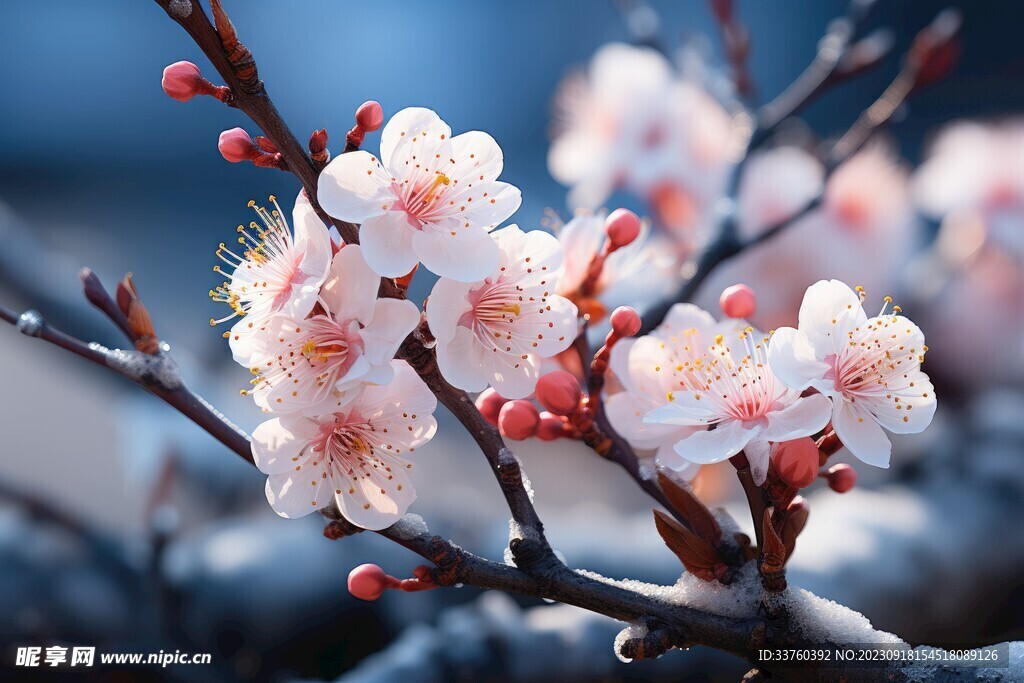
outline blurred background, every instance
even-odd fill
[[[916,643],[974,645],[1024,638],[1024,539],[1015,524],[1024,510],[1024,346],[1024,121],[1024,60],[1017,27],[1024,13],[1006,2],[963,3],[962,57],[949,75],[914,98],[880,139],[825,181],[816,154],[886,87],[915,32],[947,5],[939,0],[880,0],[868,27],[891,27],[892,54],[875,70],[828,93],[773,138],[740,178],[741,232],[755,234],[826,184],[826,202],[781,238],[728,264],[705,284],[697,300],[715,314],[722,287],[744,281],[759,292],[758,327],[793,324],[803,289],[824,276],[868,286],[870,302],[890,293],[925,331],[931,351],[925,365],[941,397],[935,421],[925,434],[895,439],[892,469],[860,472],[858,487],[844,495],[812,486],[810,522],[790,566],[793,582],[864,613],[876,626]],[[700,648],[626,666],[614,658],[612,640],[620,625],[573,608],[464,588],[357,601],[344,588],[349,569],[369,560],[405,577],[418,559],[370,534],[328,543],[319,517],[281,521],[265,502],[262,476],[178,414],[125,380],[2,328],[5,376],[0,386],[0,670],[12,665],[18,645],[95,645],[98,652],[210,652],[212,666],[88,670],[92,680],[443,681],[737,680],[748,665]],[[524,229],[554,229],[576,209],[627,206],[652,219],[644,257],[660,269],[607,292],[608,303],[644,306],[684,278],[709,231],[733,161],[729,145],[738,119],[717,24],[704,1],[617,5],[613,0],[499,3],[394,1],[371,3],[252,0],[227,4],[240,36],[258,59],[262,80],[299,139],[326,126],[337,154],[359,103],[376,98],[388,116],[405,106],[430,106],[458,132],[479,128],[491,132],[505,151],[504,179],[523,189],[523,206],[513,219]],[[237,392],[249,382],[208,320],[223,313],[208,298],[216,246],[251,218],[245,203],[276,193],[285,209],[299,188],[290,174],[225,163],[215,147],[219,131],[237,126],[259,133],[239,112],[204,97],[182,105],[160,90],[162,67],[184,58],[215,75],[191,40],[153,3],[118,1],[84,3],[19,3],[6,8],[1,30],[0,302],[13,309],[38,308],[51,322],[80,337],[116,346],[119,335],[81,298],[78,271],[87,264],[110,286],[128,270],[190,385],[248,431],[260,421],[260,412]],[[672,584],[681,568],[654,531],[648,498],[620,471],[574,442],[519,444],[552,543],[571,565],[609,575]],[[507,516],[487,466],[458,424],[439,412],[439,435],[419,453],[416,511],[438,532],[477,553],[499,559],[507,542]],[[843,0],[739,2],[735,13],[750,32],[754,105],[775,97],[807,65],[829,22],[847,9]],[[680,149],[649,139],[640,152],[614,138],[629,127],[595,125],[615,115],[636,123],[633,107],[667,90],[605,98],[644,73],[607,74],[593,58],[611,43],[656,43],[671,74],[672,91],[683,88]],[[698,493],[751,527],[731,473],[711,467],[696,482]],[[410,298],[421,301],[433,282],[421,272]],[[376,151],[380,134],[371,134],[363,147]]]

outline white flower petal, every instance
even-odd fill
[[[411,483],[405,470],[401,468],[393,468],[392,475],[394,479],[388,482],[389,486],[383,490],[380,486],[380,482],[374,479],[361,478],[356,482],[351,482],[347,488],[339,488],[343,492],[334,497],[344,517],[349,521],[359,527],[370,530],[384,529],[398,521],[416,499],[415,489]]]
[[[557,239],[563,250],[564,258],[562,269],[559,275],[558,292],[563,294],[575,292],[587,276],[590,264],[600,248],[605,238],[603,227],[605,219],[603,214],[582,213],[574,217],[557,231]]]
[[[648,414],[643,420],[650,424],[668,424],[684,426],[701,426],[711,424],[718,420],[720,416],[715,413],[714,406],[707,400],[701,398],[699,393],[685,391],[674,394],[673,400]]]
[[[332,500],[333,490],[329,478],[325,479],[323,463],[319,461],[318,466],[307,465],[301,471],[269,476],[266,483],[265,490],[268,501],[279,516],[289,519],[300,518],[328,505]]]
[[[484,185],[476,185],[468,191],[449,199],[460,206],[466,206],[466,210],[458,215],[462,225],[478,226],[488,229],[492,229],[512,216],[519,208],[522,202],[521,191],[513,185],[503,182],[494,182]]]
[[[298,458],[310,439],[317,431],[316,422],[297,416],[285,415],[260,423],[252,433],[252,452],[256,466],[262,472],[269,475],[282,474],[295,470],[294,458]]]
[[[445,343],[439,342],[436,348],[439,368],[443,377],[454,386],[465,391],[474,392],[483,391],[488,385],[488,374],[484,366],[485,353],[489,353],[478,343],[469,328],[458,326],[451,340]]]
[[[748,462],[753,481],[757,486],[761,486],[766,480],[769,469],[770,455],[770,446],[767,440],[762,435],[755,438],[751,438],[745,447],[744,452]]]
[[[727,459],[740,452],[756,434],[755,430],[744,429],[739,421],[730,420],[719,423],[715,429],[698,431],[683,439],[675,445],[675,452],[690,461],[701,464],[711,464]]]
[[[867,464],[882,468],[888,468],[891,454],[891,444],[881,427],[869,412],[857,404],[846,401],[836,401],[832,424],[842,444],[856,457]]]
[[[328,309],[339,321],[355,319],[365,324],[372,318],[381,278],[367,263],[359,245],[347,245],[334,256],[327,281],[320,294]]]
[[[366,323],[360,334],[364,342],[364,355],[372,365],[387,365],[396,354],[400,345],[420,322],[420,312],[417,306],[408,300],[384,299],[376,299],[372,307],[372,316]]]
[[[609,368],[627,392],[636,393],[640,393],[630,377],[629,364],[629,360],[631,356],[631,351],[637,340],[636,338],[625,338],[613,346],[609,362]]]
[[[699,473],[701,465],[681,457],[675,450],[675,445],[680,439],[688,437],[691,432],[687,432],[680,435],[675,441],[667,440],[657,450],[654,457],[657,464],[671,470],[677,475],[687,480],[691,480]]]
[[[849,286],[838,280],[822,280],[809,287],[804,296],[799,313],[799,328],[815,351],[815,356],[823,359],[826,355],[839,352],[848,341],[848,333],[864,323],[867,319],[858,296]]]
[[[661,445],[667,437],[679,433],[680,428],[672,425],[650,424],[643,421],[644,416],[659,405],[645,396],[640,396],[623,391],[606,398],[604,408],[609,421],[616,432],[628,441],[633,447],[641,449],[653,449]]]
[[[432,110],[412,107],[397,112],[388,122],[382,131],[380,148],[383,164],[393,176],[399,177],[399,173],[404,173],[405,163],[415,156],[421,160],[432,159],[440,147],[450,147],[451,131],[447,124]]]
[[[412,236],[412,246],[416,257],[432,272],[440,276],[463,282],[472,282],[483,279],[489,275],[497,268],[500,255],[499,249],[488,232],[480,227],[472,227],[449,231],[432,226],[424,226],[424,230],[416,231]]]
[[[406,213],[401,211],[392,211],[381,215],[372,217],[363,222],[360,231],[360,242],[365,260],[375,272],[384,277],[400,277],[407,274],[417,265],[418,260],[412,241],[415,230],[409,223]]]
[[[485,185],[495,182],[503,168],[503,153],[496,141],[487,133],[480,131],[470,131],[451,138],[452,158],[456,161],[449,174],[450,178],[466,179],[466,184]]]
[[[318,200],[322,208],[330,215],[340,220],[361,223],[388,210],[395,200],[389,177],[378,159],[366,151],[359,150],[338,156],[329,163],[318,178]]]
[[[491,360],[490,367],[491,376],[490,383],[501,396],[510,399],[526,398],[533,393],[540,375],[540,364],[536,356],[528,356],[524,358],[517,358],[514,363],[510,364],[498,354],[492,354],[500,357]]]
[[[926,374],[918,370],[908,374],[907,384],[900,388],[890,388],[875,396],[863,396],[857,399],[864,409],[871,412],[882,426],[890,432],[901,434],[920,433],[929,425],[934,415],[937,404],[934,387]]]
[[[784,408],[767,413],[768,424],[764,432],[764,439],[774,442],[781,442],[812,435],[822,430],[828,423],[832,415],[832,402],[822,394],[814,394],[799,399]]]
[[[448,342],[454,337],[457,325],[464,314],[470,311],[472,307],[467,296],[473,284],[460,282],[441,277],[434,286],[426,304],[426,314],[431,333],[437,339],[439,344]]]
[[[710,345],[713,337],[709,338],[708,334],[717,324],[713,316],[708,312],[693,304],[685,303],[677,303],[670,308],[663,321],[654,331],[654,335],[664,340],[677,339],[682,339],[687,332],[695,331],[706,345]]]
[[[775,331],[770,340],[768,347],[768,359],[771,370],[778,379],[793,389],[802,390],[808,387],[815,381],[823,378],[831,367],[815,355],[815,351],[808,341],[804,333],[793,328],[784,327]]]

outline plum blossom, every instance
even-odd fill
[[[585,75],[576,74],[563,81],[556,98],[558,132],[548,152],[548,169],[557,181],[571,187],[568,199],[569,207],[594,209],[602,204],[614,190],[624,187],[644,198],[663,193],[668,185],[685,194],[687,206],[696,206],[714,198],[723,190],[730,162],[732,123],[723,107],[698,86],[677,77],[670,62],[656,50],[613,42],[597,50]]]
[[[212,300],[228,304],[233,312],[220,320],[211,319],[211,325],[239,318],[226,335],[236,363],[248,366],[252,364],[254,335],[274,314],[286,314],[301,319],[311,311],[317,300],[318,293],[327,276],[332,254],[332,244],[327,228],[316,214],[304,193],[300,192],[293,208],[294,234],[275,199],[271,196],[272,210],[250,202],[260,221],[238,229],[241,254],[236,253],[222,242],[215,254],[233,270],[227,273],[218,265],[213,269],[229,279],[209,292]]]
[[[650,238],[650,222],[642,221],[640,235],[629,244],[616,250],[606,258],[593,292],[586,294],[580,293],[580,287],[586,279],[591,262],[600,251],[606,238],[604,227],[606,216],[604,211],[594,213],[581,210],[569,221],[555,230],[564,255],[563,265],[559,275],[556,293],[573,301],[581,311],[590,314],[592,326],[604,319],[607,312],[621,305],[633,305],[639,302],[655,301],[673,291],[677,285],[675,262],[664,245]],[[599,333],[605,331],[592,327]]]
[[[648,335],[635,339],[623,339],[613,346],[609,365],[625,390],[608,397],[605,402],[607,415],[614,429],[634,447],[645,450],[656,449],[655,457],[658,463],[688,477],[696,475],[700,465],[680,457],[675,450],[675,444],[703,428],[695,425],[658,424],[644,422],[645,417],[668,402],[671,394],[685,387],[698,388],[690,379],[698,361],[702,362],[706,351],[717,335],[737,326],[735,320],[718,324],[709,313],[691,304],[674,304],[660,325]]]
[[[359,245],[347,245],[338,252],[331,263],[329,277],[320,294],[319,307],[310,318],[281,314],[270,317],[253,337],[255,351],[251,370],[255,376],[251,392],[257,404],[265,409],[281,412],[323,410],[325,403],[341,407],[356,396],[359,388],[369,384],[386,384],[391,381],[393,370],[392,360],[402,342],[418,323],[420,318],[418,307],[408,300],[378,299],[379,278],[366,263]]]
[[[493,271],[480,281],[468,283],[442,278],[437,282],[427,302],[426,313],[431,332],[437,339],[437,358],[442,375],[453,385],[467,391],[480,391],[491,385],[505,398],[524,398],[533,391],[540,373],[541,360],[556,355],[570,346],[577,334],[577,308],[572,302],[555,294],[563,254],[558,241],[550,234],[539,231],[523,232],[513,224],[495,234],[494,239],[500,251],[500,261]]]
[[[891,149],[880,143],[870,144],[835,170],[823,186],[821,164],[809,154],[795,147],[778,147],[751,158],[741,181],[738,202],[740,237],[751,239],[782,219],[787,218],[821,192],[821,204],[777,236],[720,268],[709,278],[697,303],[711,307],[714,293],[738,281],[746,283],[759,293],[758,324],[768,329],[792,324],[806,288],[820,279],[854,279],[872,290],[893,290],[924,235],[912,204],[908,171]]]
[[[863,309],[860,296],[839,280],[819,281],[808,288],[799,312],[799,328],[782,328],[776,331],[769,346],[769,360],[776,377],[797,391],[812,387],[833,400],[832,423],[838,438],[859,460],[885,469],[889,464],[891,444],[883,429],[900,434],[921,432],[931,421],[936,405],[934,387],[920,366],[927,349],[922,332],[912,321],[898,315],[898,306],[888,313],[889,298],[878,316],[869,319]]]
[[[465,282],[480,280],[494,269],[500,255],[488,232],[512,215],[521,203],[520,190],[497,179],[503,169],[503,153],[491,136],[478,130],[452,137],[450,127],[428,108],[407,108],[397,113],[383,128],[379,158],[363,150],[337,156],[320,175],[317,194],[322,207],[335,218],[360,223],[360,240],[368,264],[380,275],[392,278],[407,274],[420,262],[438,276]]]
[[[732,333],[727,336],[742,343],[734,345],[720,333],[703,356],[695,359],[689,367],[684,365],[677,389],[667,393],[668,403],[648,413],[643,419],[646,424],[688,427],[709,427],[686,436],[675,445],[676,454],[695,463],[708,464],[724,460],[744,450],[755,483],[762,484],[767,478],[770,450],[769,442],[782,442],[815,434],[825,427],[832,412],[829,399],[819,394],[804,397],[778,380],[767,362],[765,346],[767,340],[752,328],[748,328],[735,337]]]
[[[933,351],[943,376],[962,382],[1020,382],[1024,374],[1024,358],[1020,344],[1007,344],[1006,339],[1024,339],[1024,213],[1024,119],[1017,117],[990,123],[968,121],[951,124],[938,135],[924,164],[917,171],[913,185],[918,206],[930,217],[942,221],[937,240],[907,274],[907,286],[919,302],[935,304],[919,307],[927,319],[921,322],[944,342]],[[972,357],[972,363],[959,362],[964,357]]]
[[[256,466],[268,476],[265,493],[271,505],[280,516],[287,518],[301,517],[335,502],[345,518],[361,528],[376,530],[392,525],[406,512],[416,496],[408,471],[413,465],[405,458],[432,438],[436,430],[436,398],[406,361],[392,360],[390,364],[394,378],[389,385],[367,387],[349,404],[316,417],[308,417],[298,413],[285,414],[261,424],[254,430],[252,450]]]

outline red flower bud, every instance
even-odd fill
[[[639,315],[633,308],[626,306],[622,306],[614,310],[610,318],[610,322],[614,332],[619,337],[628,337],[636,335],[639,331],[641,327],[641,319]]]
[[[621,207],[612,212],[607,218],[605,224],[605,231],[613,250],[626,246],[635,240],[639,234],[641,226],[640,220],[635,213]]]
[[[498,394],[495,389],[488,387],[476,398],[475,405],[485,419],[494,426],[498,426],[498,418],[500,410],[508,400]]]
[[[570,415],[576,411],[582,398],[582,391],[576,378],[570,373],[563,370],[557,370],[540,377],[536,386],[536,398],[541,405],[553,414],[564,416]]]
[[[772,450],[772,461],[781,479],[791,486],[798,488],[803,488],[809,485],[814,481],[818,474],[819,462],[818,448],[814,441],[808,437],[797,439],[775,444]]]
[[[498,426],[502,435],[513,440],[522,440],[534,435],[539,424],[539,412],[532,402],[525,400],[513,400],[508,402],[501,408],[498,418]]]
[[[176,100],[186,102],[202,92],[205,80],[202,76],[200,70],[195,64],[188,61],[178,61],[164,68],[161,85],[166,94]]]
[[[828,480],[830,488],[839,493],[844,493],[850,490],[855,486],[857,478],[857,471],[848,464],[842,463],[835,465],[828,470]]]
[[[720,305],[725,315],[731,318],[748,318],[756,312],[756,299],[754,291],[748,286],[744,284],[736,284],[725,289],[720,298]]]
[[[357,126],[365,132],[373,132],[380,128],[383,122],[383,113],[381,105],[375,101],[371,100],[363,103],[357,110],[355,115]]]
[[[357,598],[368,601],[373,601],[379,598],[394,580],[385,573],[382,568],[374,564],[364,564],[355,568],[350,572],[347,582],[349,592]]]
[[[537,428],[535,436],[543,441],[552,441],[564,435],[563,429],[565,422],[562,417],[549,412],[545,411],[540,413],[540,421]]]
[[[222,132],[219,137],[218,148],[223,157],[231,163],[237,163],[258,158],[261,154],[255,143],[246,131],[240,128],[234,128]]]

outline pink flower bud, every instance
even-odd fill
[[[502,435],[513,440],[522,440],[534,435],[539,423],[539,413],[534,404],[526,400],[513,400],[508,402],[501,408],[498,418],[498,426]]]
[[[789,485],[798,488],[803,488],[811,484],[817,478],[819,463],[819,454],[818,447],[809,436],[777,444],[772,449],[772,461],[780,477]]]
[[[509,401],[498,394],[497,391],[489,387],[478,396],[475,402],[477,408],[485,419],[494,426],[498,426],[498,418],[500,409]]]
[[[857,471],[848,464],[842,463],[832,466],[828,471],[828,480],[830,488],[839,493],[844,493],[850,490],[855,486],[857,478]]]
[[[563,418],[550,412],[545,411],[540,413],[539,417],[540,421],[537,428],[535,436],[543,441],[552,441],[564,435],[563,428],[564,422]]]
[[[248,133],[241,128],[235,128],[221,132],[219,137],[218,148],[223,157],[231,163],[238,163],[243,161],[252,160],[260,156],[260,151]]]
[[[610,318],[610,322],[614,332],[619,337],[629,337],[637,334],[641,327],[641,319],[639,315],[633,308],[626,306],[622,306],[615,309]]]
[[[570,415],[578,409],[582,395],[582,391],[576,378],[570,373],[563,370],[559,370],[548,373],[540,378],[536,386],[536,398],[541,405],[553,414],[564,416]]]
[[[635,240],[639,234],[641,226],[640,219],[632,212],[622,207],[612,212],[605,221],[605,230],[612,248],[616,249],[626,246]]]
[[[731,318],[748,318],[756,312],[756,299],[754,291],[748,286],[744,284],[736,284],[725,289],[720,298],[720,305],[725,315]]]
[[[363,103],[357,110],[355,116],[358,127],[365,132],[373,132],[380,128],[383,122],[383,113],[381,105],[375,101],[371,100]]]
[[[353,569],[349,574],[347,582],[349,592],[357,598],[368,601],[373,601],[379,598],[384,591],[389,587],[389,576],[376,564],[363,564]]]
[[[204,80],[199,69],[195,64],[188,61],[178,61],[164,68],[161,85],[166,94],[176,100],[184,102],[188,101],[201,92],[203,88]]]

